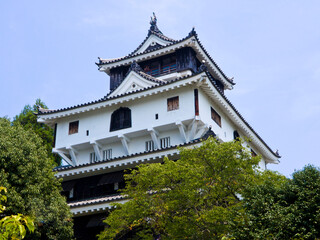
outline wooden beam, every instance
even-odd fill
[[[189,126],[188,128],[191,130],[189,130],[188,139],[189,141],[193,140],[195,136],[198,126],[198,122],[199,122],[198,116],[197,115]]]
[[[127,156],[128,155],[130,154],[128,143],[130,142],[130,138],[129,140],[126,136],[122,135],[118,135],[118,139],[119,137],[124,148],[124,150]]]
[[[90,143],[93,147],[95,154],[99,162],[100,161],[102,160],[101,148],[100,150],[101,146],[95,141],[91,141]]]
[[[72,163],[73,161],[74,166],[77,166],[77,162],[78,163],[76,155],[77,151],[73,148],[71,146],[67,148],[66,149],[68,150],[71,157]]]
[[[157,132],[154,128],[150,128],[149,130],[148,128],[148,132],[149,132],[154,143],[154,145],[155,149],[159,149],[160,148],[159,137],[158,137],[159,135],[158,130]]]
[[[177,124],[175,125],[177,125],[182,139],[185,144],[187,141],[188,141],[185,128],[184,124],[180,121],[175,123]]]
[[[64,161],[66,161],[69,165],[74,166],[76,165],[71,161],[73,160],[71,160],[67,157],[63,151],[58,150],[57,151],[54,147],[52,151],[53,153],[57,153]]]

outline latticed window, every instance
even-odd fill
[[[166,148],[170,146],[170,137],[166,137],[164,138],[160,138],[160,147],[162,148]]]
[[[154,144],[153,140],[149,140],[151,141],[146,141],[146,149],[145,147],[146,151],[153,151],[154,149]]]
[[[221,128],[221,117],[211,106],[211,117]]]
[[[96,156],[95,152],[91,152],[93,153],[90,153],[90,163],[93,163],[98,161],[98,157]]]
[[[106,149],[108,150],[104,150],[103,153],[103,160],[110,160],[112,157],[112,149]]]
[[[75,122],[70,122],[69,125],[69,135],[71,134],[78,133],[79,121],[73,121]]]
[[[132,126],[131,121],[131,111],[129,108],[125,108],[121,107],[112,113],[111,118],[110,131],[114,131],[122,129],[129,128]]]
[[[170,111],[179,109],[179,96],[175,96],[177,97],[168,98],[167,101],[167,111]]]

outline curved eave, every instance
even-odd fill
[[[197,81],[197,76],[202,73],[198,73],[191,76],[188,76],[176,79],[166,82],[161,82],[156,85],[123,94],[110,97],[110,94],[105,97],[98,100],[83,104],[78,105],[71,107],[55,110],[48,112],[40,112],[37,114],[39,122],[49,123],[57,119],[70,116],[77,114],[100,109],[114,105],[119,104],[126,102],[132,101],[139,98],[161,93],[177,88],[184,86],[189,85]]]
[[[194,35],[190,35],[183,39],[175,42],[166,46],[159,47],[145,52],[136,54],[129,56],[124,57],[120,59],[114,60],[110,62],[101,64],[97,64],[99,67],[99,71],[105,72],[109,74],[111,69],[122,66],[128,66],[134,62],[134,61],[139,62],[152,59],[161,56],[169,54],[174,52],[178,49],[185,47],[190,47],[194,49],[196,53],[199,60],[203,60],[205,61],[209,71],[221,81],[224,85],[226,89],[232,89],[235,83],[228,78],[211,57],[205,49],[199,40],[196,34],[192,34]]]
[[[219,105],[237,127],[238,127],[244,132],[246,137],[250,139],[254,145],[265,157],[268,163],[279,163],[279,158],[282,158],[272,150],[259,135],[250,125],[234,106],[214,83],[213,79],[211,79],[210,75],[206,73],[204,76],[206,77],[206,81],[202,82],[200,86],[214,101],[219,104]]]
[[[147,36],[139,46],[132,52],[126,56],[118,58],[110,59],[100,59],[99,57],[100,62],[95,64],[99,66],[123,60],[124,59],[129,58],[138,54],[146,53],[144,52],[146,51],[140,52],[140,50],[152,35],[160,39],[161,40],[165,41],[166,44],[163,46],[161,47],[164,47],[168,45],[168,44],[172,44],[178,42],[178,41],[165,36],[162,34],[149,30],[148,34]]]
[[[76,166],[69,166],[61,168],[57,168],[55,171],[55,176],[58,178],[62,178],[66,180],[78,178],[84,176],[97,175],[102,173],[111,172],[124,169],[132,168],[140,164],[145,163],[162,162],[164,157],[166,156],[170,158],[177,156],[179,153],[178,147],[184,147],[201,143],[201,139],[197,139],[183,144],[177,145],[162,149],[158,149],[151,151],[147,152],[135,153],[130,155],[119,157],[114,158],[111,160],[105,160],[93,163],[88,163]]]
[[[124,203],[129,200],[125,197],[125,196],[118,194],[120,195],[109,196],[92,199],[84,200],[73,202],[68,203],[70,210],[73,214],[75,216],[80,216],[89,215],[97,213],[104,212],[109,209],[113,209],[114,208],[113,204],[116,203]]]

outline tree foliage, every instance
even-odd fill
[[[37,122],[37,117],[34,113],[38,112],[38,107],[45,108],[43,109],[48,109],[44,102],[43,102],[39,99],[38,98],[33,106],[27,105],[26,104],[24,108],[19,115],[16,115],[11,123],[15,126],[19,124],[23,126],[24,129],[32,129],[43,141],[43,143],[47,151],[49,157],[57,163],[57,165],[60,165],[61,159],[56,155],[52,153],[52,148],[54,139],[53,134],[53,129],[43,123],[41,123]]]
[[[100,234],[99,239],[161,239],[182,239],[214,239],[229,238],[233,228],[244,221],[244,217],[239,196],[247,186],[252,184],[257,175],[255,170],[259,161],[260,157],[252,157],[248,150],[243,147],[241,142],[233,142],[219,143],[214,139],[210,138],[199,147],[188,149],[180,149],[180,159],[176,161],[165,159],[163,164],[157,163],[141,165],[126,176],[127,186],[123,192],[130,200],[123,204],[116,204],[116,209],[110,213],[105,222],[109,226]]]
[[[271,172],[267,172],[263,174],[263,180],[247,189],[243,194],[243,203],[246,210],[247,218],[247,223],[234,231],[237,239],[320,239],[320,171],[318,168],[308,165],[303,170],[294,172],[291,179],[287,179],[281,176]]]
[[[26,239],[71,239],[73,234],[72,227],[71,214],[64,198],[60,195],[61,187],[60,183],[54,176],[52,170],[54,166],[53,161],[49,159],[45,148],[41,139],[30,129],[24,129],[19,123],[12,126],[9,120],[5,119],[0,119],[0,186],[5,186],[8,190],[7,199],[7,207],[4,213],[7,216],[19,213],[34,217],[36,225],[34,233],[27,236]]]
[[[26,236],[27,232],[27,228],[28,229],[30,233],[34,231],[34,223],[32,219],[28,216],[25,216],[21,214],[17,214],[17,215],[6,216],[1,219],[0,220],[0,240],[17,240],[22,239]],[[3,204],[7,201],[7,198],[5,194],[3,194],[7,192],[6,188],[2,187],[0,187],[0,213],[1,215],[6,208]]]

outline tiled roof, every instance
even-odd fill
[[[72,202],[69,202],[68,204],[71,208],[76,207],[88,205],[91,205],[103,203],[112,201],[125,199],[126,197],[122,195],[118,194],[116,195],[109,196],[103,197],[95,198],[84,200]]]
[[[221,90],[217,85],[211,75],[208,71],[200,71],[197,73],[190,76],[187,76],[175,79],[168,81],[161,81],[157,79],[156,79],[149,75],[144,73],[142,73],[136,69],[131,69],[141,76],[147,79],[148,80],[154,81],[158,83],[158,85],[151,86],[143,89],[139,89],[134,91],[118,95],[110,97],[109,98],[110,95],[116,88],[107,95],[101,99],[83,104],[78,105],[71,107],[55,110],[49,110],[45,109],[44,113],[39,108],[37,115],[41,115],[54,113],[73,109],[98,103],[118,98],[128,95],[149,90],[161,86],[170,84],[174,82],[189,78],[194,76],[205,72],[215,88],[236,113],[240,118],[249,128],[259,139],[277,158],[282,158],[279,154],[274,152],[265,142],[260,136],[251,126],[240,113],[224,94]],[[67,169],[65,168],[59,168],[55,170],[59,171]],[[138,155],[136,154],[132,154],[134,155],[129,155],[131,156]],[[143,153],[138,153],[140,154],[144,154],[145,152]],[[121,159],[124,157],[120,157]]]
[[[145,54],[146,53],[153,52],[167,47],[172,46],[181,42],[194,36],[199,44],[200,47],[204,52],[217,69],[218,69],[227,81],[233,85],[235,85],[235,84],[232,79],[228,78],[218,65],[206,50],[202,44],[194,28],[193,28],[189,34],[184,38],[180,40],[172,40],[171,43],[164,46],[161,46],[150,49],[144,52],[138,53],[137,52],[138,50],[145,42],[148,39],[149,35],[147,37],[139,46],[136,50],[126,56],[118,58],[113,59],[103,60],[99,58],[99,63],[95,63],[99,66],[106,64],[118,62],[122,60],[129,59],[129,58]],[[154,33],[155,35],[158,33]]]
[[[246,120],[235,107],[230,101],[224,94],[216,84],[214,80],[210,74],[209,72],[206,72],[210,80],[216,89],[236,113],[240,118],[249,128],[259,139],[260,141],[264,143],[264,144],[277,158],[281,158],[281,157],[278,153],[273,151],[265,142],[259,135],[251,126]]]
[[[136,54],[138,50],[142,47],[151,35],[154,35],[163,40],[173,43],[177,42],[179,42],[166,36],[160,31],[156,24],[156,20],[150,22],[151,25],[147,36],[139,46],[132,52],[126,56],[121,58],[109,59],[104,59],[98,58],[100,62],[95,64],[99,65],[114,62],[125,59],[125,58],[130,56],[130,57]],[[161,47],[156,47],[143,52],[145,53],[155,49],[159,49]]]
[[[80,168],[85,166],[89,166],[96,165],[107,162],[113,162],[132,157],[145,155],[146,154],[152,153],[165,151],[170,149],[174,149],[176,148],[185,146],[197,143],[201,141],[200,138],[199,139],[195,139],[186,143],[181,144],[167,147],[167,148],[156,149],[151,151],[147,151],[136,153],[135,153],[128,155],[121,156],[113,158],[110,160],[102,160],[97,162],[91,163],[87,163],[75,166],[71,166],[71,165],[57,167],[52,170],[58,172],[62,171],[72,169]]]
[[[172,42],[164,46],[159,46],[152,49],[150,49],[140,53],[137,53],[137,52],[147,40],[149,38],[149,34],[146,38],[134,51],[127,55],[123,57],[111,59],[104,59],[98,58],[100,62],[95,64],[98,65],[98,66],[111,63],[118,62],[122,60],[128,59],[135,56],[143,55],[143,54],[159,50],[173,45],[181,42],[187,39],[187,38],[191,38],[189,36],[180,40],[173,40],[169,42]],[[159,34],[153,34],[155,35],[163,39]],[[165,38],[164,40],[166,40]]]
[[[107,101],[109,100],[118,98],[136,93],[146,91],[150,89],[165,85],[167,85],[177,81],[183,80],[196,75],[201,74],[201,72],[197,73],[194,74],[190,76],[186,76],[178,78],[168,81],[162,81],[158,79],[156,79],[149,75],[145,73],[142,73],[138,71],[137,73],[148,80],[154,81],[160,84],[153,86],[152,86],[142,89],[138,89],[134,91],[115,96],[109,97],[116,89],[116,88],[108,93],[106,96],[97,100],[89,102],[83,104],[79,104],[74,106],[54,110],[50,110],[43,112],[39,109],[37,115],[42,115],[55,113],[59,112],[66,111],[82,107]]]

